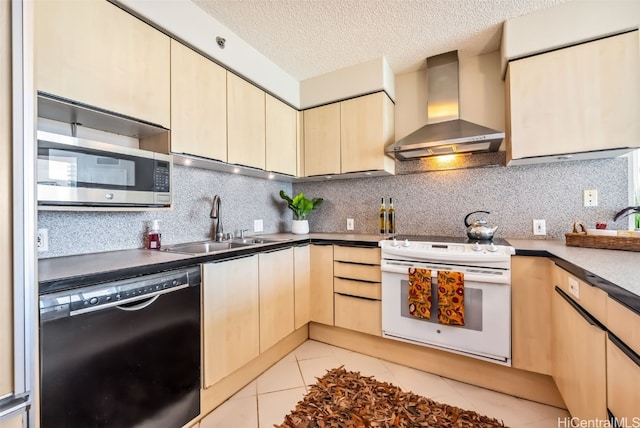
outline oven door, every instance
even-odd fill
[[[382,260],[382,322],[383,336],[389,338],[441,349],[509,366],[511,365],[511,320],[510,275],[509,271],[492,269],[417,262],[413,261],[409,262],[392,260]],[[438,308],[436,278],[437,270],[459,271],[465,273],[464,290],[465,326],[451,326],[438,323],[437,308]],[[417,318],[409,314],[408,291],[408,267],[432,269],[432,306],[430,319]]]

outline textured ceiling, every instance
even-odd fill
[[[568,0],[193,0],[197,5],[296,79],[302,80],[380,57],[385,56],[396,75],[423,68],[426,57],[458,49],[460,57],[472,56],[497,50],[499,46],[503,21],[557,4]]]

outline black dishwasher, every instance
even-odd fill
[[[178,428],[200,414],[201,361],[200,342],[201,311],[200,298],[201,279],[199,266],[40,295],[41,428],[77,427],[155,427]]]

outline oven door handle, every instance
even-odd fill
[[[500,274],[490,275],[492,274],[481,274],[465,273],[464,278],[465,282],[500,284],[509,285],[511,281],[510,274],[501,272]],[[403,274],[408,276],[408,269],[413,266],[400,266],[384,265],[380,266],[383,273]],[[432,269],[432,277],[436,276],[435,272],[442,269]],[[455,271],[455,269],[445,269],[448,270]]]
[[[123,306],[119,305],[115,308],[125,311],[136,311],[144,309],[154,303],[160,296],[159,294],[152,297],[148,300],[137,305],[133,306]]]

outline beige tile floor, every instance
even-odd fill
[[[232,427],[237,428],[266,428],[282,422],[284,418],[304,396],[312,384],[328,370],[344,365],[346,370],[359,371],[362,375],[373,376],[378,380],[389,382],[407,391],[428,397],[434,400],[463,408],[503,420],[506,425],[513,428],[558,428],[558,419],[570,416],[565,410],[513,397],[386,361],[311,340],[309,339],[229,399],[201,421],[200,428]]]

